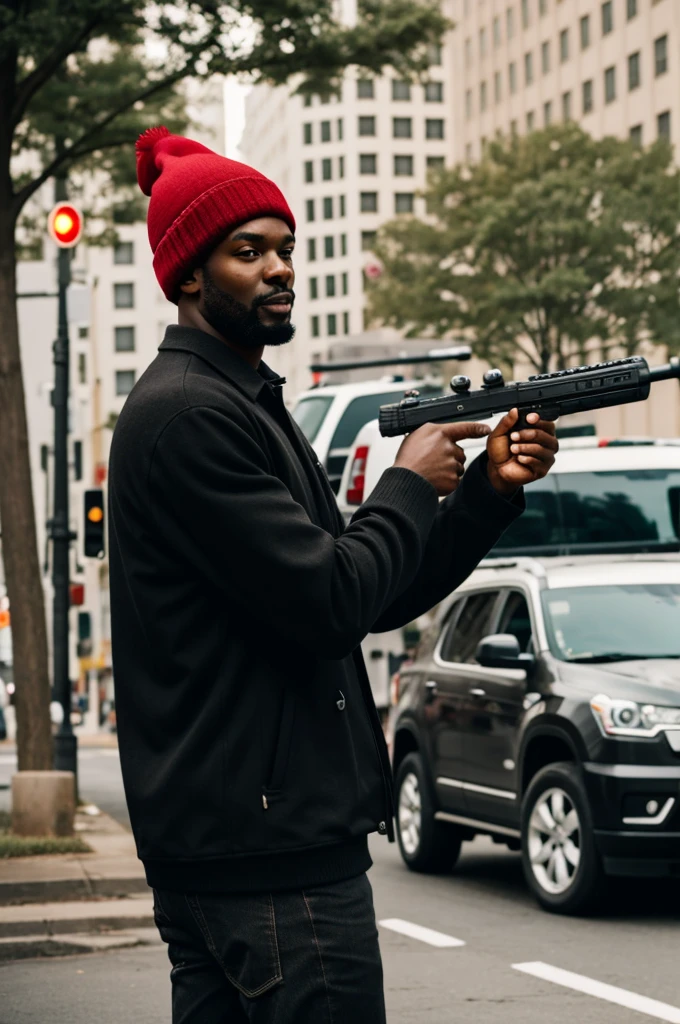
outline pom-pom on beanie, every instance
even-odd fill
[[[196,141],[170,134],[166,127],[150,128],[140,136],[136,144],[137,177],[140,188],[150,199],[148,214],[148,231],[156,276],[166,297],[175,304],[179,300],[181,280],[236,226],[258,217],[273,216],[282,219],[295,231],[295,220],[285,199],[276,185],[255,169],[219,155]]]

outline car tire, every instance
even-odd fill
[[[531,781],[523,798],[521,813],[522,863],[528,885],[542,907],[550,912],[574,915],[583,914],[594,909],[602,896],[604,875],[600,856],[596,848],[589,805],[580,770],[575,763],[561,762],[549,765],[539,771]]]
[[[423,873],[443,873],[452,869],[459,857],[462,841],[460,830],[450,824],[436,820],[435,811],[421,757],[418,753],[409,753],[399,766],[396,777],[396,831],[401,856],[409,869]]]

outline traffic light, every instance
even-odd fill
[[[76,207],[68,203],[59,203],[51,211],[48,218],[48,231],[59,248],[70,248],[77,244],[82,234],[83,222],[82,214]]]
[[[104,540],[104,499],[102,490],[87,490],[84,494],[84,557],[103,558],[105,549]]]

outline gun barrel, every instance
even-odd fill
[[[680,379],[680,358],[676,356],[671,358],[670,363],[656,367],[650,368],[649,375],[650,381],[654,382],[672,379]]]

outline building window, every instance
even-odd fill
[[[347,236],[344,232],[340,236],[340,248],[342,257],[347,255]]]
[[[443,82],[427,82],[424,87],[424,97],[426,102],[444,102],[443,86]]]
[[[324,254],[325,258],[334,258],[335,253],[334,236],[324,236]]]
[[[313,161],[306,161],[304,164],[304,177],[306,183],[312,183],[314,180]]]
[[[582,109],[584,114],[591,112],[593,109],[593,80],[588,80],[582,84]]]
[[[344,271],[341,276],[341,289],[343,297],[348,295],[349,287],[348,272]]]
[[[358,120],[358,132],[359,136],[376,136],[376,120],[375,116],[360,116]]]
[[[605,88],[605,102],[608,103],[613,102],[616,98],[616,68],[613,66],[605,70],[604,80]]]
[[[306,218],[307,222],[313,222],[315,219],[315,199],[306,199]]]
[[[339,179],[343,179],[345,172],[345,160],[344,155],[340,155],[338,159],[338,175]]]
[[[656,39],[654,44],[655,58],[655,74],[657,77],[667,72],[668,68],[668,53],[667,49],[668,37],[665,35]]]
[[[337,119],[337,135],[338,141],[342,141],[344,137],[344,122],[342,118]]]
[[[343,333],[346,335],[350,333],[349,314],[346,310],[343,314]]]
[[[331,142],[331,121],[322,121],[320,124],[321,138],[321,142]]]
[[[332,179],[332,160],[329,158],[324,158],[322,161],[322,180],[327,181]]]
[[[343,219],[346,215],[346,198],[344,194],[339,197],[339,217]]]
[[[414,209],[414,193],[395,193],[394,200],[394,205],[395,213],[398,214],[413,213]]]
[[[134,249],[133,242],[129,241],[121,242],[114,246],[114,264],[121,265],[129,265],[134,263]]]
[[[631,127],[629,134],[630,139],[633,144],[638,147],[642,147],[643,137],[643,128],[642,124],[638,124],[638,125]]]
[[[549,41],[543,41],[541,48],[541,62],[543,75],[550,71],[550,45]]]
[[[440,140],[444,139],[444,119],[426,119],[426,132],[425,134],[427,139],[438,139]]]
[[[84,385],[87,383],[87,359],[85,353],[78,353],[78,380],[79,384]]]
[[[522,20],[522,25],[524,29],[528,28],[530,23],[529,0],[521,0]]]
[[[526,115],[526,128],[527,132],[532,132],[534,129],[535,120],[535,116],[533,111],[529,111]]]
[[[334,214],[333,207],[333,197],[323,197],[323,219],[328,220],[333,219]]]
[[[320,336],[319,315],[311,316],[310,326],[311,330],[311,336],[315,338]]]
[[[359,173],[362,175],[373,175],[377,174],[377,154],[359,154]]]
[[[412,138],[412,118],[393,118],[393,138]]]
[[[432,44],[428,46],[428,62],[430,66],[440,66],[442,63],[442,47],[438,44]]]
[[[568,61],[569,57],[569,31],[567,27],[560,32],[560,59],[562,63]]]
[[[357,98],[362,99],[374,99],[374,79],[359,79],[357,82]]]
[[[479,31],[479,48],[480,58],[484,58],[486,55],[486,30],[483,26]]]
[[[442,156],[428,156],[426,159],[426,167],[428,171],[436,170],[440,170],[444,168],[445,164],[445,158]]]
[[[499,46],[502,40],[501,33],[501,22],[499,16],[495,16],[493,20],[493,35],[494,45]]]
[[[525,83],[527,86],[533,82],[533,54],[529,52],[524,55]]]
[[[305,107],[311,107],[312,105],[312,96],[308,94],[304,96],[303,105]]]
[[[318,280],[315,276],[309,279],[309,296],[310,300],[316,300],[318,297]]]
[[[467,163],[471,163],[473,158],[473,148],[471,143],[466,143],[465,150],[465,159]]]
[[[552,101],[548,101],[544,103],[543,111],[544,115],[544,125],[549,126],[552,121]]]
[[[413,156],[409,155],[395,155],[393,159],[394,175],[397,176],[412,176],[414,172],[413,169]]]
[[[468,88],[465,95],[465,109],[466,119],[469,120],[471,119],[473,114],[473,110],[472,91]]]
[[[501,73],[497,70],[494,74],[494,98],[496,103],[500,102],[502,98],[502,80]]]
[[[303,144],[311,144],[313,140],[312,131],[312,123],[303,123]]]
[[[590,15],[586,15],[580,18],[580,37],[581,49],[584,50],[590,46]]]
[[[333,336],[337,335],[337,315],[334,313],[329,313],[327,316],[327,336]]]
[[[671,134],[671,119],[670,110],[657,115],[657,134],[659,138],[664,138],[670,140]]]
[[[570,90],[562,94],[562,117],[565,122],[571,120],[572,114],[572,95]]]
[[[325,282],[325,289],[326,297],[335,297],[336,293],[336,282],[335,275],[326,275]]]
[[[487,84],[485,80],[480,83],[480,112],[485,112],[487,108]]]
[[[114,328],[115,352],[126,352],[135,351],[135,326],[117,326]]]
[[[539,0],[539,14],[542,18],[547,12],[547,0]]]
[[[470,68],[472,65],[472,41],[469,36],[465,41],[464,48],[465,60],[465,64],[466,68]]]
[[[373,251],[377,237],[377,232],[373,231],[361,231],[361,251]]]
[[[637,0],[627,0],[627,19],[630,20],[636,16],[638,12],[638,4]]]
[[[378,192],[360,192],[360,212],[378,212]]]
[[[509,65],[508,70],[509,86],[509,90],[511,94],[515,94],[517,90],[517,73],[516,62],[512,61]]]
[[[78,331],[78,338],[85,339],[89,338],[89,326],[79,326]]]
[[[317,259],[316,246],[316,239],[307,239],[307,262],[313,262]]]
[[[114,286],[114,307],[120,309],[127,309],[134,308],[134,283],[116,283]]]
[[[518,132],[518,124],[516,119],[512,119],[510,123],[510,128],[511,136],[516,136]]]
[[[629,55],[628,60],[628,87],[630,91],[640,87],[641,82],[640,67],[640,51]]]
[[[115,372],[115,387],[117,396],[127,396],[132,390],[135,384],[136,378],[136,370],[120,370]]]
[[[602,22],[602,35],[610,34],[613,30],[613,5],[612,0],[607,0],[607,2],[603,3],[601,8]]]
[[[392,100],[399,101],[411,101],[411,84],[409,81],[401,80],[392,80]]]
[[[506,9],[506,35],[508,40],[511,40],[514,36],[514,10],[510,7]]]

